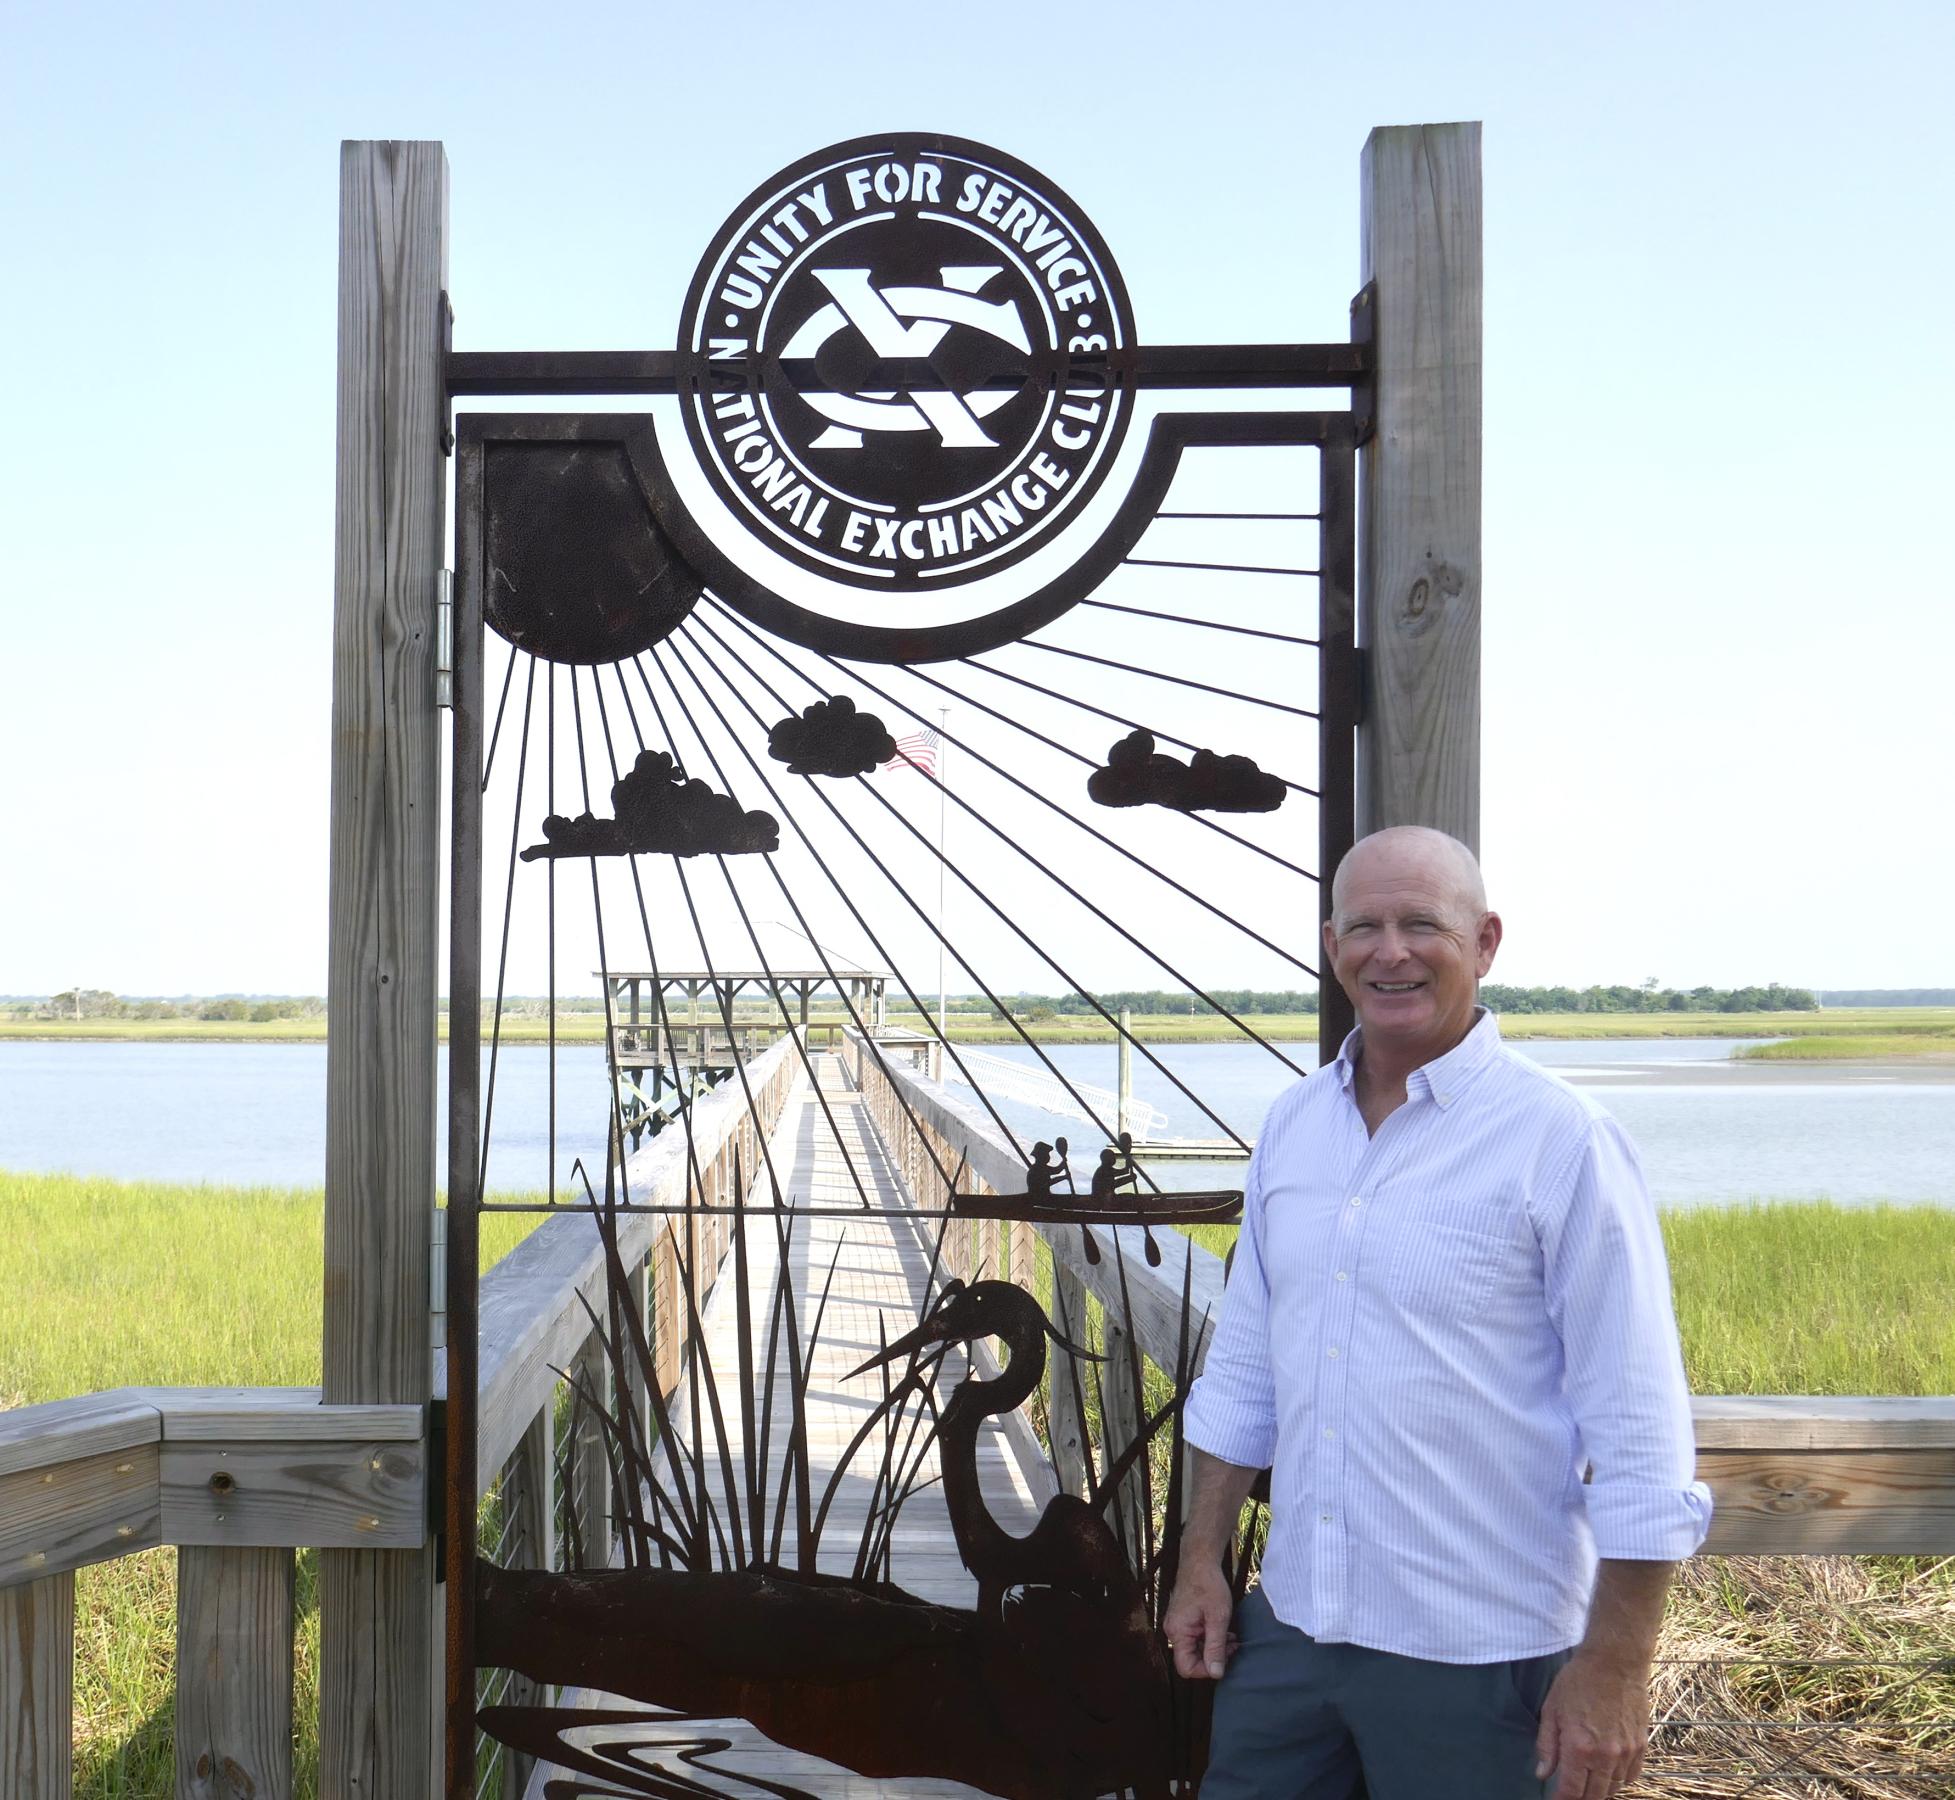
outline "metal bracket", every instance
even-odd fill
[[[443,457],[452,457],[455,449],[455,438],[452,426],[452,396],[446,387],[446,370],[453,353],[453,335],[454,313],[448,292],[444,288],[439,295],[437,327],[444,374],[444,385],[440,439]]]
[[[446,1459],[448,1424],[446,1398],[433,1398],[428,1403],[425,1448],[426,1464],[426,1510],[428,1539],[437,1546],[434,1560],[435,1578],[438,1584],[442,1579],[446,1561],[442,1543],[445,1538],[445,1499],[447,1487],[447,1466]]]
[[[453,571],[443,569],[438,572],[436,607],[436,631],[435,696],[437,707],[452,710],[454,706],[454,646]]]
[[[1351,343],[1374,353],[1363,357],[1363,371],[1352,380],[1351,405],[1356,445],[1362,447],[1370,441],[1375,432],[1376,392],[1375,328],[1376,324],[1376,280],[1365,284],[1350,303]]]

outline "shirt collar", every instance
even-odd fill
[[[1502,1043],[1496,1014],[1484,1007],[1477,1007],[1475,1023],[1460,1043],[1441,1056],[1413,1071],[1407,1081],[1408,1094],[1422,1091],[1443,1108],[1450,1106],[1469,1082],[1491,1061]],[[1362,1027],[1354,1027],[1345,1039],[1334,1065],[1341,1088],[1350,1090],[1362,1048]]]

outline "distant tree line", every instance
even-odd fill
[[[1955,1006],[1955,988],[1916,988],[1900,989],[1821,990],[1818,997],[1824,1007],[1872,1007]]]
[[[1127,990],[1103,992],[1091,998],[1078,991],[1059,996],[1024,993],[1006,998],[1013,1015],[1033,1020],[1058,1016],[1087,1015],[1097,1018],[1102,1011],[1116,1016],[1124,1006],[1136,1015],[1178,1015],[1199,1016],[1214,1013],[1218,1006],[1236,1014],[1317,1013],[1317,992],[1273,991],[1219,988],[1211,991],[1206,1000],[1185,990]],[[974,997],[967,1001],[952,998],[950,1008],[989,1011],[988,1003]]]
[[[123,1019],[144,1021],[195,1020],[268,1023],[277,1020],[324,1016],[325,1004],[320,997],[280,997],[251,999],[235,996],[208,999],[189,997],[173,999],[123,997],[102,989],[70,989],[45,1000],[18,1002],[11,1008],[14,1018],[60,1020]]]
[[[1660,988],[1653,978],[1638,987],[1597,985],[1578,990],[1567,986],[1521,987],[1487,982],[1480,987],[1480,999],[1492,1012],[1513,1014],[1552,1013],[1774,1012],[1818,1010],[1820,1000],[1811,990],[1775,984],[1724,989],[1704,985],[1690,989]]]
[[[1768,1012],[1817,1010],[1821,1001],[1811,990],[1774,983],[1765,986],[1662,988],[1653,979],[1640,985],[1525,987],[1492,983],[1481,986],[1480,998],[1492,1011],[1515,1014],[1554,1013]],[[1018,994],[1007,1001],[1014,1015],[1031,1020],[1078,1014],[1117,1013],[1125,1005],[1136,1015],[1202,1015],[1223,1007],[1236,1014],[1315,1014],[1319,1007],[1317,992],[1215,989],[1209,997],[1214,1006],[1185,990],[1139,990],[1102,992],[1095,1003],[1079,991],[1060,996]]]

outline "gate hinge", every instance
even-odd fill
[[[438,572],[436,607],[436,626],[435,699],[438,707],[452,710],[454,703],[454,637],[453,572],[444,568]]]
[[[446,1347],[447,1255],[447,1237],[448,1215],[446,1207],[436,1207],[432,1214],[429,1303],[431,1326],[431,1348],[442,1349]]]

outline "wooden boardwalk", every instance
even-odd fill
[[[934,1221],[816,1218],[798,1223],[787,1251],[805,1345],[833,1271],[819,1337],[812,1350],[806,1412],[813,1491],[819,1499],[839,1459],[883,1392],[879,1372],[845,1380],[849,1371],[915,1326],[925,1305]],[[910,1199],[837,1056],[814,1057],[820,1097],[804,1077],[786,1103],[769,1148],[781,1186],[796,1205],[861,1206],[852,1165],[873,1207],[904,1207]],[[872,1781],[775,1745],[742,1720],[685,1725],[684,1733],[729,1739],[730,1748],[710,1760],[714,1771],[789,1783],[818,1796],[916,1795],[950,1800],[976,1790],[939,1780]],[[892,1579],[923,1599],[952,1606],[972,1606],[977,1592],[957,1553],[932,1451],[892,1533]],[[1014,1533],[1030,1531],[1050,1492],[1021,1448],[1036,1450],[1028,1421],[988,1422],[980,1444],[981,1485],[993,1517]],[[729,1255],[701,1321],[736,1469],[744,1452],[739,1402],[740,1363],[733,1260]],[[847,1575],[853,1565],[883,1449],[879,1431],[858,1452],[838,1490],[820,1545],[821,1569]],[[771,1221],[757,1221],[749,1234],[749,1285],[756,1343],[752,1366],[765,1369],[765,1323],[780,1264]],[[793,1418],[781,1373],[769,1433],[769,1491],[778,1485]],[[968,1372],[964,1356],[951,1351],[937,1380],[940,1403]],[[640,1704],[588,1693],[564,1698],[572,1705],[636,1707]],[[710,1468],[719,1446],[709,1418],[701,1434]],[[769,1199],[765,1166],[756,1171],[755,1203]],[[681,1382],[674,1427],[687,1429]]]

